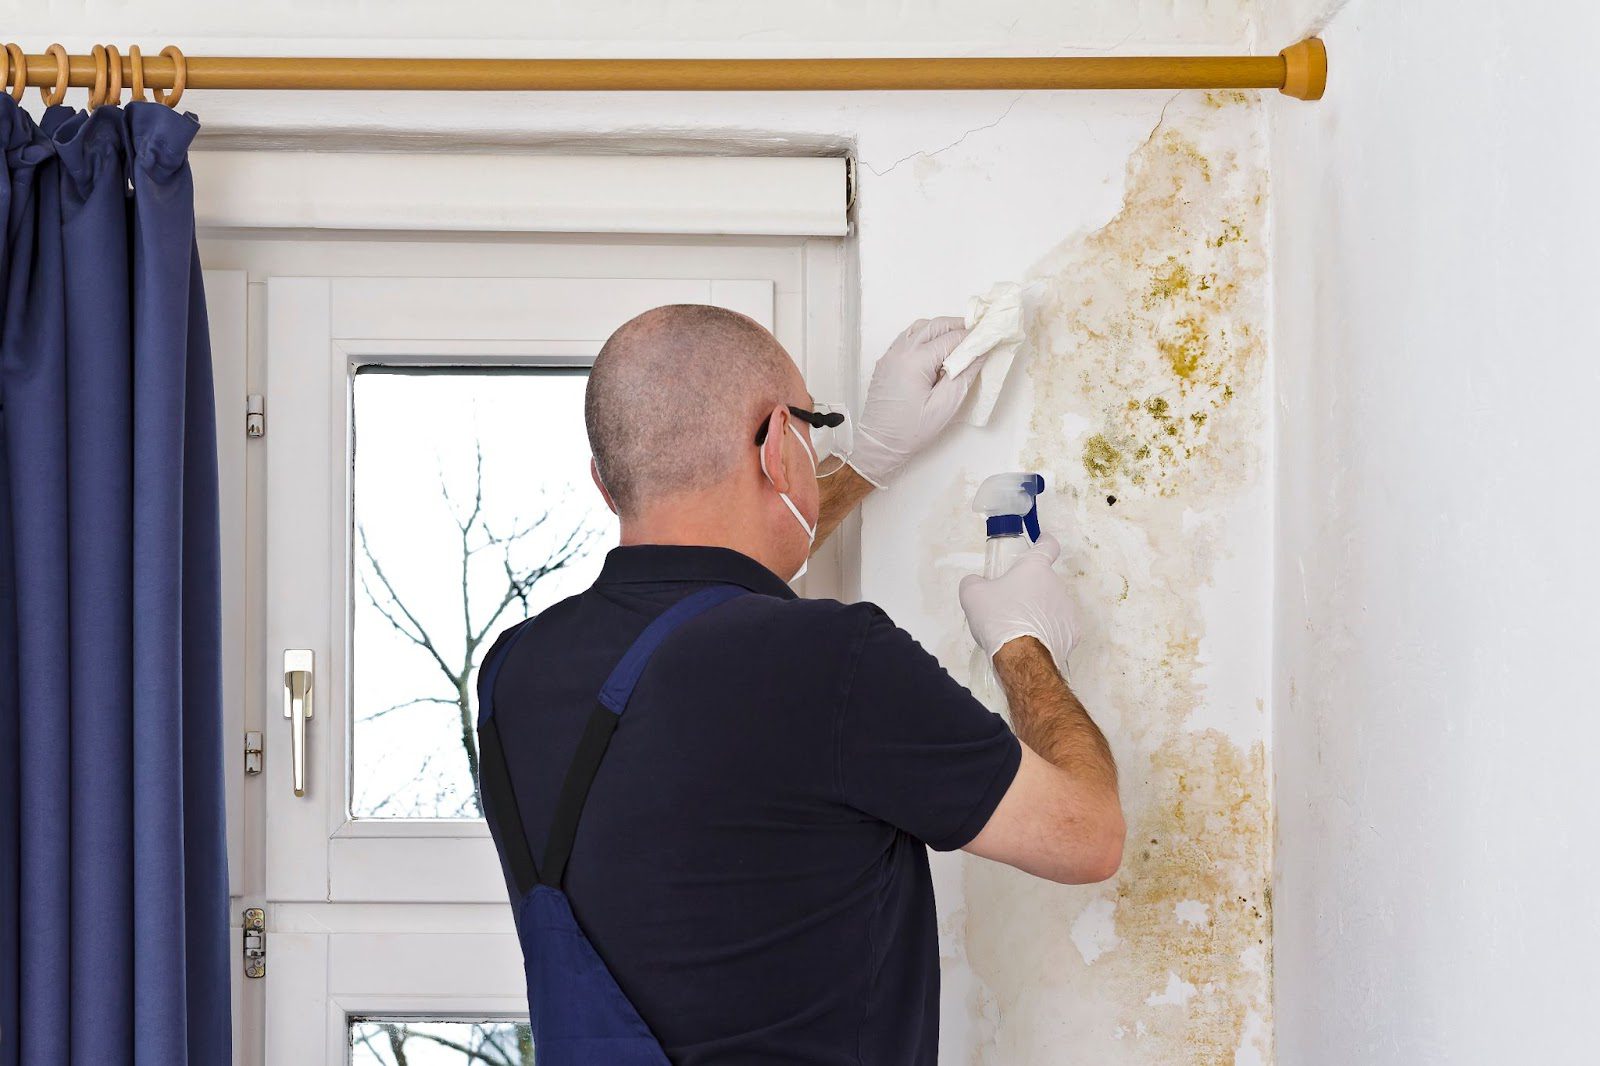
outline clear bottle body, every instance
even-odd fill
[[[974,647],[969,666],[969,689],[985,706],[1009,719],[1009,708],[989,655],[980,647]],[[1019,533],[991,536],[987,539],[984,573],[984,578],[993,579],[1005,573],[1019,556],[1032,546],[1027,537]]]

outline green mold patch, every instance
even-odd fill
[[[1083,464],[1090,477],[1100,480],[1110,479],[1120,472],[1124,458],[1122,452],[1103,435],[1095,434],[1085,441],[1083,452]]]
[[[1184,122],[1161,130],[1131,159],[1125,208],[1105,227],[1043,264],[1038,272],[1054,290],[1040,333],[1047,340],[1030,365],[1040,403],[1034,429],[1047,432],[1064,398],[1086,417],[1090,430],[1072,451],[1081,456],[1081,476],[1098,492],[1138,489],[1160,497],[1182,497],[1202,481],[1236,481],[1249,470],[1227,412],[1239,395],[1255,396],[1265,355],[1263,337],[1265,261],[1261,249],[1260,174],[1242,165],[1236,150],[1207,150],[1204,123]],[[1204,111],[1213,122],[1232,121],[1232,105]]]
[[[1169,256],[1165,264],[1157,270],[1145,297],[1146,307],[1152,307],[1159,303],[1168,302],[1186,295],[1195,280],[1188,267],[1175,256]]]
[[[1228,593],[1212,588],[1215,564],[1256,518],[1239,518],[1237,501],[1258,480],[1267,433],[1266,360],[1265,155],[1257,94],[1225,92],[1176,96],[1152,136],[1129,158],[1123,208],[1105,227],[1062,245],[1032,273],[1048,290],[1029,364],[1034,404],[1021,462],[1051,483],[1065,571],[1086,615],[1085,638],[1071,660],[1071,682],[1106,732],[1119,761],[1129,837],[1122,870],[1110,883],[1067,890],[975,858],[963,862],[964,901],[954,931],[956,964],[970,968],[968,1011],[979,1038],[969,1056],[978,1066],[1057,1061],[1166,1064],[1272,1062],[1270,761],[1262,737],[1221,701],[1234,686],[1207,684],[1200,659],[1210,614]],[[1081,919],[1095,930],[1093,937],[1073,936]],[[1193,726],[1196,721],[1229,723],[1231,731]]]

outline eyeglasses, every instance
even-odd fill
[[[838,472],[849,458],[853,445],[853,429],[847,408],[843,404],[819,403],[814,411],[791,405],[787,409],[792,416],[812,427],[811,441],[818,460],[817,477],[826,477]],[[756,432],[753,442],[759,446],[765,443],[768,433],[768,421],[763,421]]]

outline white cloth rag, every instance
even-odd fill
[[[1027,348],[1027,329],[1036,297],[1042,286],[1040,282],[1024,284],[1001,282],[984,294],[971,299],[964,321],[969,333],[944,360],[941,367],[947,375],[958,375],[980,358],[984,361],[977,371],[978,377],[957,415],[973,426],[984,426],[988,422],[1013,362]]]

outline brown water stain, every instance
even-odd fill
[[[1102,229],[1062,246],[1031,273],[1048,281],[1028,367],[1034,398],[1023,465],[1043,473],[1052,488],[1040,513],[1063,542],[1062,570],[1083,609],[1086,637],[1072,660],[1072,683],[1109,737],[1119,761],[1129,833],[1123,868],[1106,886],[1054,886],[979,859],[963,863],[965,903],[953,932],[974,980],[967,1009],[979,1034],[972,1061],[1009,1066],[1057,1063],[1233,1063],[1239,1049],[1271,1061],[1269,780],[1257,709],[1215,708],[1199,673],[1207,617],[1201,601],[1217,559],[1228,551],[1227,507],[1258,478],[1266,433],[1265,356],[1264,159],[1257,94],[1214,93],[1176,98],[1162,124],[1128,162],[1124,208]],[[1073,929],[1091,903],[1110,910],[1114,938],[1084,954]],[[1238,736],[1189,724],[1199,710],[1233,723],[1249,715]]]
[[[1130,827],[1124,872],[1116,882],[1116,926],[1126,951],[1108,957],[1100,978],[1124,985],[1132,1002],[1163,974],[1195,990],[1187,1003],[1151,1006],[1147,1000],[1127,1003],[1119,1025],[1133,1032],[1144,1022],[1143,1054],[1148,1062],[1232,1063],[1250,1013],[1269,995],[1265,967],[1270,951],[1270,811],[1264,746],[1259,743],[1246,752],[1215,730],[1170,738],[1148,756],[1145,796]],[[1187,900],[1204,905],[1205,919],[1196,923],[1176,920],[1177,906]],[[1153,1012],[1172,1016],[1154,1025],[1148,1020]]]

